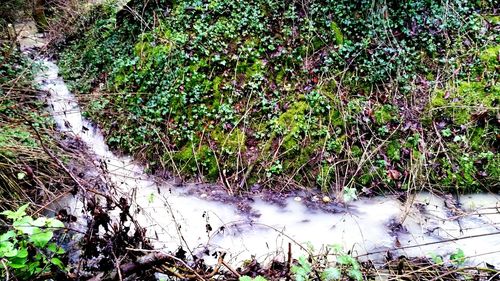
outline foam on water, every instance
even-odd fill
[[[254,256],[262,260],[275,256],[285,256],[290,241],[293,245],[293,254],[300,255],[304,250],[298,244],[311,246],[317,249],[329,244],[341,244],[355,255],[361,255],[374,251],[382,252],[404,247],[396,252],[412,256],[428,256],[432,253],[446,256],[460,248],[470,257],[469,263],[476,264],[483,260],[500,267],[500,238],[499,231],[500,215],[497,195],[485,194],[461,196],[460,203],[464,206],[462,213],[451,214],[443,199],[428,193],[417,194],[411,203],[403,204],[392,197],[378,197],[358,200],[349,204],[344,212],[334,214],[306,208],[304,204],[290,198],[283,207],[265,202],[258,197],[253,198],[252,208],[260,215],[252,216],[240,213],[234,206],[201,199],[193,195],[189,195],[166,182],[148,176],[140,165],[136,164],[130,157],[119,157],[109,150],[99,129],[82,117],[78,103],[58,74],[58,67],[50,61],[41,60],[45,68],[35,78],[41,89],[48,92],[46,99],[58,128],[81,139],[100,162],[104,162],[109,172],[109,178],[117,188],[117,195],[135,199],[132,207],[141,226],[145,227],[156,248],[173,251],[180,246],[200,253],[204,249],[228,251],[228,261],[236,263]],[[72,203],[76,215],[80,215],[81,204],[74,198]],[[389,225],[398,226],[396,231]],[[212,231],[207,231],[207,225],[211,227]],[[370,257],[381,258],[381,254]],[[491,235],[479,237],[482,233]],[[478,237],[464,239],[469,236]]]

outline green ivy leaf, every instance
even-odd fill
[[[444,137],[450,137],[452,135],[452,131],[448,128],[445,129],[441,131],[441,132]]]
[[[351,256],[349,255],[342,255],[337,257],[337,262],[343,265],[351,265],[357,261]]]
[[[36,228],[33,230],[33,234],[30,237],[30,241],[37,247],[42,248],[46,246],[48,242],[52,239],[53,235],[53,233],[54,232],[45,230],[45,231],[38,229],[40,228]]]
[[[336,254],[338,254],[342,252],[343,250],[343,246],[340,244],[331,244],[329,245],[328,245],[333,251]]]
[[[31,223],[32,226],[41,227],[45,226],[46,224],[47,218],[43,217],[40,217],[38,218],[32,222]]]
[[[59,268],[63,270],[65,267],[63,263],[60,259],[56,258],[53,258],[49,261],[51,261],[51,263],[55,265]]]

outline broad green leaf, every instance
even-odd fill
[[[38,218],[32,222],[31,221],[31,225],[35,226],[40,227],[46,226],[47,218],[43,217],[40,217]]]
[[[339,280],[341,277],[341,271],[337,268],[328,268],[324,270],[321,275],[321,279],[322,281],[326,281]]]
[[[33,233],[30,237],[31,242],[37,247],[42,248],[46,246],[53,236],[53,232],[47,230],[43,231],[37,228],[33,231]]]
[[[241,276],[239,279],[239,281],[252,281],[253,279],[251,277],[247,276]]]
[[[16,256],[16,258],[23,259],[27,258],[28,254],[28,249],[24,247],[22,248],[18,251],[18,252]]]
[[[20,231],[25,234],[31,235],[33,233],[34,229],[37,229],[37,227],[33,227],[32,224],[33,220],[32,218],[28,216],[24,216],[24,217],[18,219],[14,221],[13,226],[15,229]]]
[[[19,269],[24,268],[27,266],[26,263],[9,263],[9,267],[11,267],[15,269]]]
[[[0,257],[7,257],[7,258],[16,256],[18,252],[18,250],[16,249],[14,244],[10,242],[4,242],[0,244]]]
[[[51,261],[51,263],[55,265],[61,269],[63,270],[65,267],[63,263],[60,259],[56,258],[52,258]]]
[[[50,243],[47,245],[47,249],[52,252],[57,254],[61,254],[65,253],[65,250],[61,247],[59,246],[55,243]]]
[[[349,202],[358,198],[357,195],[357,190],[355,188],[349,187],[345,187],[344,190],[343,198],[345,202]]]
[[[65,228],[64,223],[59,220],[52,218],[48,218],[46,222],[46,226],[52,228]]]
[[[253,279],[255,281],[267,281],[267,279],[261,276],[258,276]]]
[[[308,280],[308,276],[305,274],[306,273],[301,271],[295,274],[295,281],[306,281]]]
[[[28,264],[28,270],[33,274],[37,274],[41,272],[42,270],[42,268],[40,268],[40,262],[38,261],[34,261],[36,262],[32,262]]]
[[[15,220],[20,218],[26,215],[26,213],[25,211],[29,205],[30,204],[24,204],[26,205],[22,205],[17,211],[9,211],[9,210],[1,212],[0,214],[3,215],[4,215],[9,219]]]
[[[1,235],[0,236],[0,246],[2,242],[7,241],[15,237],[16,237],[15,231],[13,230],[11,230]]]

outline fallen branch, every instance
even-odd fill
[[[159,252],[153,252],[139,258],[134,262],[130,262],[120,265],[118,269],[113,270],[106,278],[106,274],[102,272],[91,278],[86,281],[117,280],[119,278],[124,278],[138,271],[143,270],[149,269],[170,259],[172,256],[165,253]]]

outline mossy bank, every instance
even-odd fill
[[[381,4],[375,1],[279,1],[275,0],[239,1],[212,0],[206,1],[166,1],[146,2],[131,0],[123,10],[108,4],[96,8],[79,39],[71,40],[60,55],[60,64],[64,77],[85,104],[87,115],[102,126],[110,145],[146,161],[151,170],[166,169],[182,176],[196,176],[208,181],[219,181],[235,192],[245,191],[254,186],[277,189],[316,188],[324,192],[349,193],[395,192],[423,188],[465,192],[498,189],[500,177],[499,138],[499,25],[492,1],[402,1]]]

